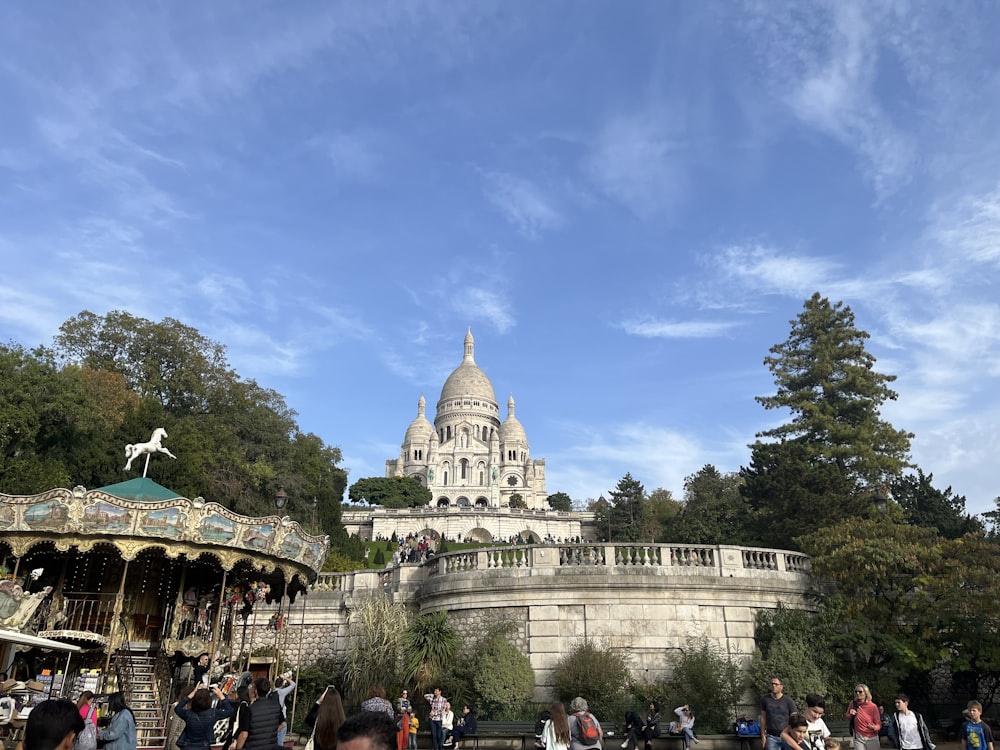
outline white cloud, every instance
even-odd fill
[[[916,158],[916,150],[912,138],[894,125],[880,103],[875,91],[882,40],[890,31],[892,18],[870,3],[845,1],[813,4],[807,10],[767,3],[756,6],[762,13],[751,25],[751,33],[778,97],[784,101],[799,120],[832,138],[858,155],[862,170],[881,200],[911,180]]]
[[[496,290],[471,286],[459,290],[453,300],[453,309],[465,316],[469,320],[484,320],[488,322],[500,333],[506,333],[513,328],[516,322],[511,310],[510,300]]]
[[[492,171],[482,173],[484,194],[489,201],[521,234],[532,239],[537,238],[542,231],[558,228],[563,222],[563,218],[553,206],[551,200],[533,183],[523,178],[508,173]]]
[[[740,324],[736,322],[680,321],[654,320],[647,320],[627,321],[621,325],[628,334],[651,338],[710,338],[724,335]]]
[[[1000,189],[986,194],[966,197],[950,215],[940,218],[933,237],[940,242],[946,252],[955,250],[965,259],[979,263],[996,263],[1000,266]]]

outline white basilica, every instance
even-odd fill
[[[465,338],[463,360],[447,379],[442,389],[433,425],[426,417],[426,400],[420,395],[417,416],[406,430],[399,457],[386,461],[386,477],[405,476],[416,478],[431,490],[435,506],[508,507],[512,498],[521,497],[527,509],[548,509],[544,459],[532,459],[525,430],[516,417],[513,395],[508,399],[506,419],[501,423],[499,408],[491,381],[474,361],[474,340],[470,329]]]

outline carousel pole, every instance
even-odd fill
[[[122,627],[119,621],[123,610],[124,590],[126,580],[129,568],[129,560],[125,559],[125,564],[120,583],[118,592],[116,596],[112,622],[111,635],[109,639],[107,654],[104,670],[104,687],[106,688],[114,642],[115,625]]]
[[[281,673],[280,669],[281,665],[280,649],[281,641],[281,629],[282,614],[284,607],[284,601],[287,590],[287,584],[284,578],[283,572],[282,583],[282,592],[278,601],[278,610],[275,621],[275,637],[274,646],[275,680]]]
[[[217,612],[213,629],[210,650],[210,662],[216,659],[216,652],[219,640],[219,633],[221,625],[228,571],[224,570],[221,586]]]
[[[297,697],[302,660],[302,650],[303,636],[305,629],[305,604],[306,590],[303,590],[300,595],[302,598],[302,619],[300,627],[298,646],[298,658],[296,664],[296,671],[295,678],[296,686],[293,692],[293,698],[292,711],[291,715],[294,720],[297,701]],[[291,605],[289,605],[289,612],[291,615]]]

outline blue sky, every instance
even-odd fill
[[[431,413],[446,375],[461,362],[463,334],[472,325],[477,361],[492,379],[501,406],[513,392],[535,457],[547,458],[548,488],[582,500],[608,492],[625,473],[680,495],[684,478],[709,462],[726,472],[746,464],[755,433],[785,419],[753,401],[775,390],[763,360],[814,291],[851,305],[883,372],[898,374],[899,399],[883,410],[894,426],[913,431],[913,461],[984,512],[1000,492],[997,452],[1000,438],[1000,7],[991,2],[487,2],[220,2],[208,3],[2,4],[0,14],[0,340],[49,344],[60,323],[80,311],[122,309],[154,320],[174,316],[226,345],[237,371],[285,394],[305,429],[342,448],[351,479],[384,474],[424,393]]]

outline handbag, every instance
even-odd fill
[[[304,750],[315,750],[314,736],[315,728],[304,746]]]

